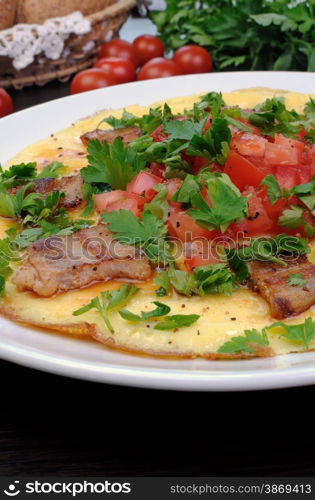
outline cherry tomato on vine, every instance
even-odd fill
[[[157,37],[149,34],[147,35],[143,35],[139,36],[133,41],[133,45],[136,51],[140,65],[144,64],[150,60],[157,57],[163,57],[164,53],[164,46],[162,41]]]
[[[70,88],[70,93],[74,94],[91,90],[111,86],[117,83],[115,76],[111,73],[102,69],[98,68],[92,68],[80,72],[76,74],[71,83]]]
[[[180,68],[176,63],[170,60],[160,57],[149,60],[143,67],[142,67],[138,75],[138,80],[144,80],[157,78],[161,78],[179,75],[183,73]]]
[[[130,43],[126,41],[118,39],[114,39],[106,43],[101,47],[99,55],[100,58],[105,57],[117,57],[127,59],[129,60],[137,67],[139,63],[136,51],[134,46]]]
[[[13,112],[13,103],[12,99],[8,93],[4,89],[0,88],[0,118],[5,116]]]
[[[179,66],[184,74],[203,73],[212,71],[212,59],[210,54],[203,48],[199,46],[195,45],[187,45],[176,50],[173,57],[173,61]]]
[[[114,57],[109,57],[107,58],[102,58],[97,61],[94,65],[95,68],[100,68],[105,70],[113,74],[116,79],[118,84],[130,82],[136,80],[136,72],[135,67],[131,61],[126,59]]]

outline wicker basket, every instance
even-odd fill
[[[16,70],[13,66],[10,57],[0,57],[0,86],[5,88],[12,87],[18,89],[35,84],[41,86],[55,79],[63,82],[68,80],[72,74],[89,67],[96,61],[100,46],[105,42],[118,36],[119,30],[127,19],[131,10],[136,4],[136,0],[118,0],[103,10],[85,17],[91,22],[91,30],[88,34],[79,36],[75,35],[71,35],[65,42],[65,47],[67,55],[57,60],[48,59],[40,55],[36,56],[34,62],[22,70]],[[83,47],[87,46],[90,41],[91,49],[83,51]]]

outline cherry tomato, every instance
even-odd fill
[[[8,93],[4,89],[0,88],[0,118],[5,116],[13,112],[13,103],[12,99]]]
[[[97,61],[94,66],[96,68],[100,68],[113,74],[116,79],[118,84],[130,82],[136,80],[136,74],[135,67],[131,61],[126,59],[115,57],[110,57],[106,58],[102,58]]]
[[[126,41],[118,39],[114,39],[104,44],[101,48],[99,55],[99,57],[117,57],[127,59],[129,60],[137,67],[139,64],[137,53],[135,48],[133,45]]]
[[[200,73],[204,73],[212,71],[212,59],[210,54],[203,48],[197,45],[187,45],[182,47],[175,51],[173,58],[173,61],[182,69],[182,73],[187,74]]]
[[[70,90],[71,94],[74,94],[91,90],[110,86],[115,85],[117,81],[114,75],[102,69],[98,68],[93,68],[86,70],[82,71],[76,74],[71,83]]]
[[[143,80],[176,76],[182,74],[181,68],[173,61],[162,57],[158,57],[152,59],[145,64],[140,71],[138,75],[138,80]]]
[[[133,46],[134,46],[137,54],[140,65],[144,64],[150,60],[157,57],[163,57],[164,51],[164,46],[162,41],[158,37],[151,35],[142,35],[138,37],[133,41]]]

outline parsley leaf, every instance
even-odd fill
[[[251,239],[249,245],[241,247],[237,247],[233,249],[225,250],[229,264],[232,269],[236,274],[236,278],[239,283],[243,283],[249,274],[246,262],[252,260],[268,261],[276,263],[280,265],[286,266],[286,262],[280,257],[298,254],[303,255],[310,252],[307,241],[308,240],[284,234],[280,234],[273,238],[267,238],[263,237]]]
[[[206,157],[210,161],[220,165],[224,165],[229,152],[229,146],[231,138],[231,132],[226,119],[222,118],[215,118],[212,122],[211,126],[202,136],[198,135],[193,136],[187,148],[187,155]]]
[[[157,193],[150,203],[146,203],[144,206],[144,212],[150,212],[154,215],[159,219],[166,222],[170,208],[166,198],[167,196],[167,189],[165,185],[161,184],[156,184],[153,188]]]
[[[58,178],[63,171],[65,170],[65,165],[57,161],[53,161],[45,166],[44,167],[41,171],[36,177],[39,178]]]
[[[32,162],[27,164],[23,163],[16,165],[12,165],[9,169],[3,170],[0,165],[0,187],[3,187],[5,191],[18,184],[27,182],[33,179],[36,175],[36,163]]]
[[[282,214],[279,218],[279,224],[284,227],[288,229],[293,229],[301,225],[303,225],[304,221],[303,216],[304,211],[303,207],[296,205],[292,205],[289,209],[285,209]]]
[[[264,135],[268,135],[273,137],[276,133],[279,133],[289,137],[296,137],[300,130],[300,126],[297,122],[298,116],[296,112],[287,110],[283,98],[271,98],[273,99],[268,99],[263,103],[256,107],[256,111],[252,113],[248,116],[248,121],[253,125],[259,128]]]
[[[89,184],[97,183],[108,184],[114,189],[120,189],[124,190],[126,186],[145,165],[146,162],[141,155],[129,147],[125,147],[118,136],[110,146],[107,142],[101,143],[97,140],[89,141],[88,148],[88,159],[89,165],[81,169],[81,174],[85,182]]]
[[[157,323],[154,327],[154,329],[159,330],[168,330],[181,328],[190,326],[197,321],[200,317],[200,316],[196,314],[193,314],[187,315],[178,314],[176,315],[167,316],[163,321]]]
[[[159,287],[156,291],[156,295],[160,297],[166,296],[169,293],[171,284],[170,281],[169,275],[167,271],[163,271],[156,276],[153,281],[155,284],[159,286]]]
[[[5,284],[6,280],[13,272],[10,266],[10,261],[18,260],[18,257],[14,251],[13,251],[10,238],[5,238],[0,240],[0,297],[4,295],[5,291]]]
[[[264,178],[260,184],[265,186],[267,193],[268,196],[271,203],[271,204],[275,204],[279,199],[284,198],[288,198],[290,195],[290,191],[288,191],[284,188],[281,188],[275,176],[271,174],[269,174]]]
[[[125,309],[120,310],[119,313],[122,318],[129,321],[139,322],[144,321],[148,321],[152,319],[161,317],[162,316],[166,316],[172,309],[168,306],[158,301],[152,302],[157,306],[154,310],[147,312],[141,311],[140,315],[135,314]]]
[[[220,353],[234,354],[243,353],[254,354],[258,346],[259,347],[265,347],[269,345],[269,341],[267,335],[265,331],[259,332],[256,328],[251,330],[245,330],[243,336],[235,336],[230,340],[226,342],[219,348],[217,352]]]
[[[214,229],[219,230],[224,233],[230,224],[236,221],[240,221],[247,216],[247,198],[242,196],[237,188],[231,182],[228,176],[220,175],[222,176],[215,176],[207,181],[207,190],[212,204],[211,208],[203,198],[200,193],[193,193],[191,197],[192,205],[196,208],[188,210],[188,214],[201,225],[210,230]]]
[[[201,120],[200,122],[196,122],[189,120],[178,121],[180,120],[172,120],[168,122],[164,125],[164,132],[169,134],[168,140],[179,139],[188,141],[192,139],[194,135],[200,135],[202,132],[205,120]]]
[[[124,244],[139,246],[153,263],[164,265],[173,261],[171,254],[171,245],[165,240],[167,233],[167,228],[163,221],[150,212],[145,211],[142,216],[142,220],[139,220],[132,212],[125,210],[120,210],[109,213],[102,214],[103,221],[107,223],[109,228],[114,234],[114,238]]]
[[[200,192],[200,186],[198,182],[197,181],[195,176],[188,174],[190,175],[187,175],[178,191],[177,190],[171,198],[172,201],[177,202],[185,203],[189,203],[191,198],[192,194]]]
[[[315,323],[311,317],[309,317],[301,324],[293,325],[289,325],[282,322],[276,322],[267,327],[267,331],[268,330],[280,327],[285,332],[281,335],[292,341],[303,344],[307,348],[309,348],[309,344],[315,337]]]
[[[204,296],[204,295],[221,293],[226,295],[230,295],[236,287],[234,277],[229,268],[224,264],[213,264],[215,265],[198,266],[194,268],[193,273],[189,273],[185,271],[171,269],[168,273],[170,283],[178,293],[190,296],[195,294],[196,295]]]
[[[295,286],[302,287],[307,284],[307,280],[303,279],[302,275],[300,273],[294,274],[295,273],[291,274],[290,275],[288,279],[288,284],[291,286]]]
[[[126,305],[130,299],[138,290],[138,288],[132,285],[128,285],[124,284],[117,290],[111,292],[107,291],[101,292],[101,299],[98,297],[93,298],[90,303],[79,309],[73,312],[73,315],[76,316],[86,313],[92,309],[96,309],[102,317],[108,329],[112,333],[114,333],[114,330],[108,316],[110,312],[112,312]]]

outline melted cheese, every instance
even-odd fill
[[[29,292],[18,293],[14,285],[9,281],[6,295],[1,302],[2,309],[30,324],[65,326],[87,322],[95,325],[105,340],[111,338],[118,346],[137,351],[172,355],[181,354],[201,356],[214,352],[225,342],[235,335],[241,335],[245,329],[253,328],[261,329],[274,321],[269,312],[268,303],[257,294],[247,289],[239,289],[230,297],[219,295],[188,298],[175,294],[161,300],[170,306],[172,314],[200,314],[200,319],[190,327],[183,328],[175,332],[154,330],[152,323],[133,323],[125,321],[116,313],[111,313],[111,321],[116,332],[111,336],[107,330],[103,321],[97,312],[91,311],[82,316],[73,317],[72,312],[86,304],[103,290],[120,287],[119,283],[112,282],[96,284],[87,288],[68,292],[51,298],[40,298]],[[68,167],[68,174],[86,165],[86,159],[82,154],[85,150],[79,139],[80,135],[96,128],[101,119],[111,114],[117,117],[121,116],[122,110],[103,112],[74,124],[73,126],[31,146],[18,154],[8,164],[32,161],[60,160]],[[253,108],[257,103],[273,96],[284,96],[288,107],[299,110],[310,97],[303,94],[259,88],[242,90],[224,94],[224,99],[228,105],[238,105],[243,108]],[[156,299],[152,282],[140,286],[140,291],[132,298],[127,307],[135,313],[151,310],[155,307],[151,302]],[[303,350],[300,345],[289,342],[278,334],[272,332],[269,336],[272,349],[277,354]],[[167,100],[175,113],[182,112],[184,108],[190,108],[198,96]],[[299,323],[309,316],[315,317],[315,307],[286,323]],[[126,110],[139,116],[149,111],[147,107],[131,106]],[[11,225],[9,221],[0,218],[0,230],[2,234]],[[315,248],[310,257],[315,263]],[[315,340],[311,346],[315,348]]]

